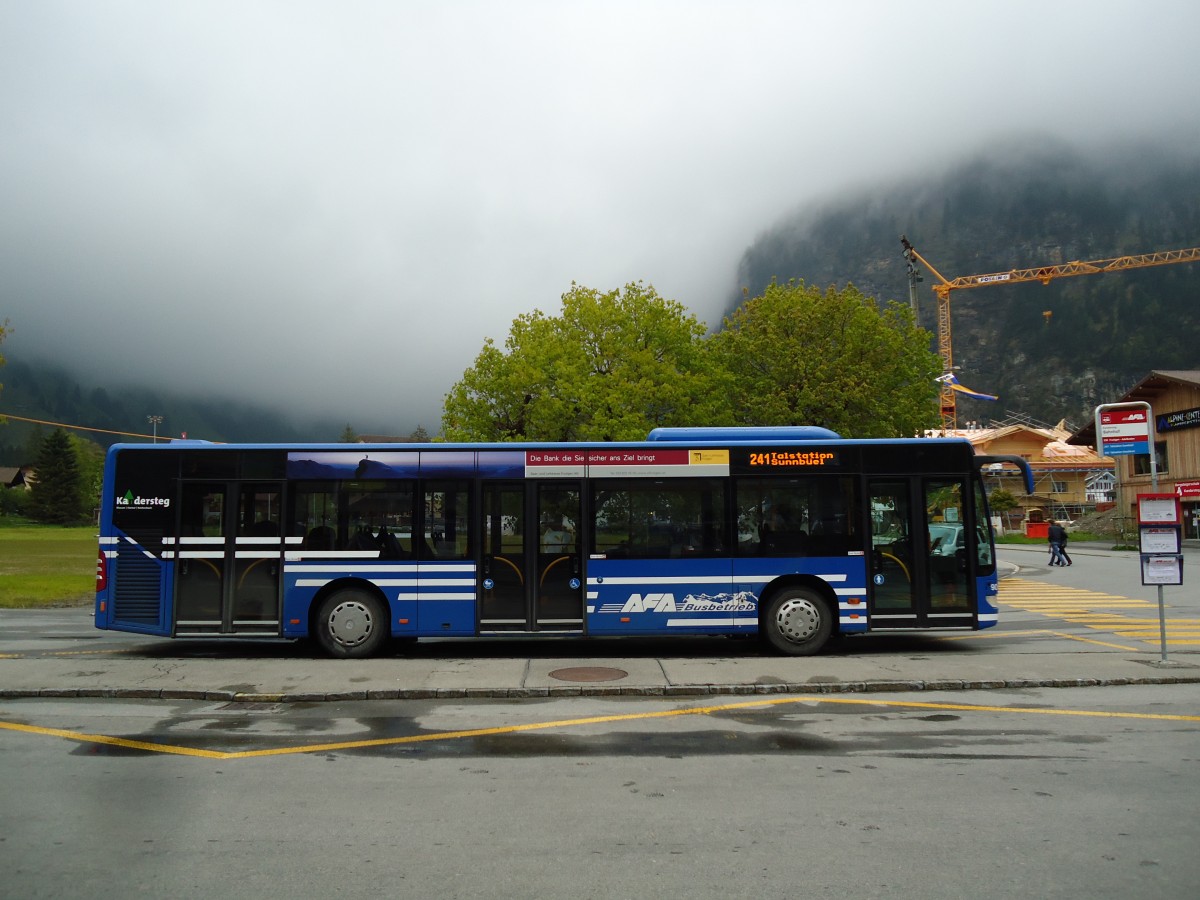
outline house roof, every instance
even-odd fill
[[[9,487],[16,487],[22,485],[27,487],[35,482],[34,468],[30,466],[22,466],[18,467],[0,467],[0,486]]]
[[[1111,469],[1114,465],[1112,460],[1098,455],[1091,446],[1074,446],[1066,443],[1071,434],[1063,420],[1053,427],[1040,427],[1022,423],[1012,424],[991,428],[979,428],[955,431],[953,435],[967,438],[973,444],[977,453],[1004,452],[997,445],[1005,440],[1024,433],[1042,444],[1040,453],[1029,460],[1031,467],[1041,471],[1070,471]]]
[[[1064,419],[1056,425],[1052,426],[1043,423],[1021,420],[1007,420],[988,427],[973,427],[944,431],[940,430],[929,432],[927,436],[945,436],[966,438],[977,446],[1025,431],[1044,440],[1062,440],[1071,433]]]
[[[1119,402],[1149,402],[1156,397],[1172,383],[1177,383],[1200,388],[1200,370],[1154,370],[1126,393]]]
[[[1200,370],[1153,370],[1133,387],[1123,396],[1114,402],[1118,403],[1131,402],[1144,402],[1151,403],[1171,384],[1181,384],[1200,389]],[[1068,443],[1081,445],[1094,446],[1096,442],[1095,424],[1094,419],[1070,436]]]

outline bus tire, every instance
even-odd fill
[[[374,655],[383,645],[389,636],[389,619],[384,605],[378,597],[362,590],[348,588],[334,592],[321,603],[317,612],[314,629],[317,642],[328,655],[339,658],[364,658]]]
[[[801,656],[815,655],[824,647],[833,631],[834,619],[829,603],[819,593],[807,588],[790,588],[780,592],[770,600],[763,622],[763,630],[768,643],[776,650],[786,655]]]

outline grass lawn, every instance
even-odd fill
[[[1112,549],[1131,549],[1120,545],[1119,540],[1110,535],[1103,535],[1084,532],[1073,532],[1068,535],[1068,549],[1072,543],[1089,542],[1113,544]],[[1014,533],[996,537],[997,545],[1010,544],[1026,544],[1047,546],[1047,538],[1043,537],[1039,538],[1027,537],[1018,533]]]
[[[98,546],[96,526],[70,527],[36,525],[20,519],[0,517],[0,608],[23,608],[90,605],[94,600]]]

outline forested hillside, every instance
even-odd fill
[[[175,395],[150,387],[91,387],[83,385],[74,375],[49,363],[24,361],[10,357],[0,373],[0,411],[21,417],[147,435],[154,430],[147,417],[160,414],[164,419],[157,429],[159,436],[178,437],[185,431],[190,438],[214,441],[337,441],[346,423],[295,423],[271,410],[240,403],[227,397],[198,398]],[[0,427],[0,465],[16,466],[30,464],[37,454],[36,443],[53,429],[47,426],[38,426],[12,419]],[[122,440],[138,440],[100,432],[80,431],[80,435],[104,446]]]
[[[820,209],[802,210],[762,234],[743,256],[738,282],[755,294],[771,281],[797,278],[816,285],[852,283],[869,295],[908,302],[908,280],[899,237],[903,234],[945,278],[1200,246],[1200,156],[1132,149],[1105,157],[1087,156],[1057,145],[1000,149],[937,177],[881,187],[867,195],[833,201]],[[961,400],[958,419],[986,421],[1019,412],[1050,423],[1064,417],[1078,425],[1088,420],[1096,403],[1111,401],[1152,369],[1200,369],[1200,264],[1184,263],[1158,268],[1058,279],[1048,284],[994,285],[952,293],[953,353],[961,383],[1001,397],[999,403]],[[936,326],[935,276],[925,270],[919,293],[921,325],[933,332]]]

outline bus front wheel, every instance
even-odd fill
[[[333,593],[321,603],[317,613],[315,628],[317,641],[326,653],[337,658],[363,658],[371,656],[379,650],[388,636],[389,623],[385,607],[377,597],[360,590],[344,589]]]
[[[769,603],[763,623],[766,639],[774,649],[788,655],[813,655],[819,652],[827,642],[833,630],[833,614],[827,601],[817,593],[807,588],[792,588],[778,593]]]

